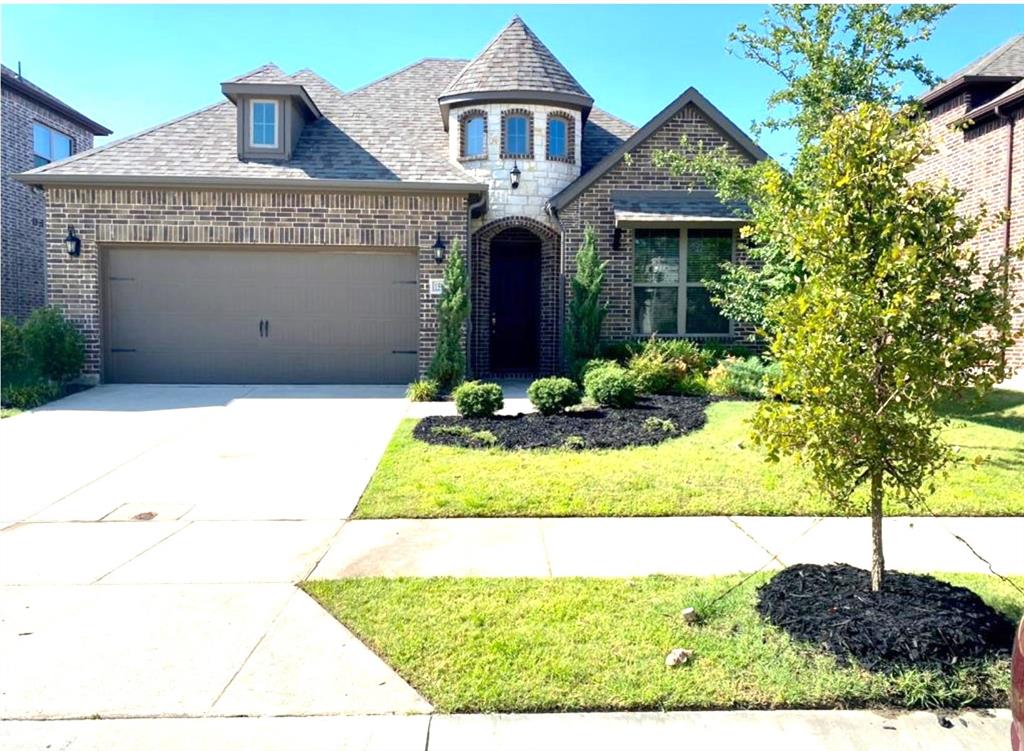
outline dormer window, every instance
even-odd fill
[[[528,110],[506,110],[502,114],[502,158],[533,158],[533,125],[532,114]]]
[[[461,124],[461,144],[460,155],[463,160],[482,159],[486,158],[486,136],[487,124],[486,113],[480,110],[475,110],[464,113],[460,118]]]
[[[278,102],[273,100],[252,99],[251,104],[251,145],[255,148],[279,149],[278,132]]]
[[[549,114],[547,122],[547,160],[574,163],[575,143],[574,120],[570,114],[558,112]]]

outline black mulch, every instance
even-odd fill
[[[881,593],[870,592],[870,572],[843,564],[822,565],[800,564],[784,569],[758,589],[758,611],[764,619],[785,631],[796,640],[817,644],[836,656],[842,664],[857,663],[870,670],[889,671],[905,667],[952,668],[957,662],[1010,652],[1015,625],[969,590],[922,575],[887,573]]]
[[[704,397],[648,396],[639,399],[633,407],[625,409],[596,408],[591,410],[547,416],[534,413],[486,418],[465,418],[453,416],[433,416],[422,419],[414,428],[414,437],[429,443],[474,448],[485,448],[494,445],[508,449],[524,449],[569,447],[579,449],[614,449],[635,446],[653,445],[701,428],[705,422],[705,409],[710,400]],[[444,431],[465,428],[472,432],[487,431],[496,437],[497,443],[490,444],[470,435]],[[651,418],[672,422],[654,424]]]

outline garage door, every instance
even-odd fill
[[[107,379],[116,382],[188,383],[405,383],[415,379],[418,312],[417,266],[415,252],[279,251],[147,249],[111,249],[106,255],[107,299]]]

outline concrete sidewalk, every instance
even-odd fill
[[[311,575],[315,579],[367,576],[640,576],[652,574],[716,575],[785,567],[797,563],[847,563],[867,569],[870,563],[870,522],[867,518],[763,517],[668,517],[660,518],[551,518],[384,520],[348,521]],[[1000,574],[1024,574],[1024,518],[961,518],[895,517],[884,520],[884,541],[887,567],[893,570],[991,573],[988,563]],[[975,555],[957,536],[967,541],[982,558]]]
[[[756,749],[760,751],[971,751],[1008,748],[1010,714],[1007,709],[953,714],[921,712],[906,713],[861,711],[783,711],[595,713],[506,715],[360,716],[194,718],[25,722],[0,722],[0,747],[12,751],[58,748],[73,751],[168,751],[180,749],[191,751],[499,751],[542,749],[605,751],[640,749],[647,751],[682,751],[710,749]],[[943,727],[939,717],[950,720],[951,727]]]

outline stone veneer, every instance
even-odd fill
[[[99,188],[51,188],[47,190],[47,247],[50,302],[63,310],[85,335],[87,354],[84,376],[95,381],[103,374],[103,319],[102,286],[103,249],[114,246],[249,246],[289,248],[340,247],[418,248],[420,301],[419,368],[421,374],[428,365],[436,343],[436,297],[429,294],[429,281],[442,277],[442,266],[435,262],[432,247],[439,231],[450,245],[456,237],[466,248],[467,195],[385,193],[369,194],[329,192]],[[74,225],[82,241],[80,257],[67,256],[62,242],[66,226]]]
[[[2,177],[0,218],[0,308],[3,316],[23,321],[31,311],[46,304],[46,213],[43,192],[12,180],[11,175],[32,169],[34,165],[33,138],[33,123],[38,122],[71,137],[73,154],[93,148],[93,134],[77,123],[69,120],[8,87],[3,87],[0,114],[2,125]],[[55,228],[64,233],[66,226]]]
[[[966,192],[959,209],[966,213],[977,213],[985,206],[993,216],[1006,208],[1008,141],[1011,131],[1009,122],[1000,118],[991,118],[964,130],[952,127],[953,123],[964,116],[974,105],[968,92],[964,92],[933,106],[928,113],[928,127],[937,149],[914,173],[918,179],[948,179],[951,184]],[[1009,219],[1011,248],[1024,241],[1024,107],[1019,104],[1010,115],[1014,121],[1013,134],[1012,194]],[[984,265],[1002,261],[1006,237],[1006,222],[990,222],[973,241]],[[1024,334],[1007,352],[1007,362],[1013,370],[1024,370]],[[1019,307],[1024,305],[1024,282],[1019,279],[1009,291]],[[1015,315],[1014,324],[1018,331],[1024,330],[1024,309]],[[1024,274],[1024,262],[1014,261],[1015,273]]]
[[[705,148],[716,148],[723,145],[752,163],[753,158],[707,118],[696,106],[690,103],[649,137],[629,152],[629,158],[622,159],[559,212],[559,222],[561,226],[564,279],[567,296],[569,280],[575,272],[575,256],[582,243],[585,226],[592,225],[596,230],[599,256],[608,262],[605,274],[605,295],[609,308],[603,330],[604,339],[621,340],[633,337],[633,230],[626,228],[622,229],[619,250],[613,250],[615,220],[611,194],[615,190],[636,190],[705,189],[709,187],[703,179],[696,175],[673,176],[652,164],[652,155],[657,150],[678,149],[683,134],[694,144],[703,142]],[[703,339],[731,340],[753,335],[753,329],[734,324],[733,334]],[[738,246],[735,261],[740,262],[747,260]]]
[[[545,224],[553,225],[544,209],[546,202],[580,175],[582,141],[579,111],[567,109],[563,106],[550,106],[535,104],[473,104],[462,107],[453,107],[449,113],[449,145],[452,160],[457,162],[475,178],[489,186],[487,222],[511,216],[526,217]],[[532,114],[533,126],[532,158],[502,158],[502,112],[507,110],[527,111]],[[467,109],[486,113],[486,157],[479,159],[461,158],[462,139],[460,117]],[[572,127],[568,129],[572,138],[573,161],[547,159],[547,124],[550,113],[573,117]],[[518,189],[512,190],[509,175],[515,163],[522,172]]]

